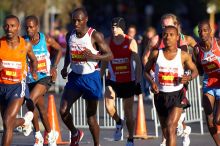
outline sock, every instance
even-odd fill
[[[78,135],[78,129],[73,135],[73,132],[71,132],[72,137],[74,137]]]
[[[133,143],[134,142],[133,138],[128,138],[127,140],[128,142],[132,142]]]
[[[118,125],[122,125],[122,120],[120,118],[118,122],[115,123]]]
[[[41,137],[41,133],[42,132],[38,131],[34,133],[36,134],[34,135],[40,135]]]

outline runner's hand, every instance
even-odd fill
[[[95,56],[96,55],[92,53],[91,50],[90,50],[86,48],[84,48],[83,52],[83,56],[87,59],[96,59]]]
[[[52,82],[55,82],[57,77],[57,72],[56,67],[52,67],[50,71],[50,74],[52,78]]]
[[[187,75],[185,74],[181,77],[180,82],[180,83],[185,84],[189,81],[191,80],[191,75]]]
[[[38,78],[37,72],[32,72],[33,79],[35,80],[39,79]]]
[[[63,79],[66,79],[67,75],[68,75],[67,68],[63,68],[61,71],[61,76],[62,74]]]
[[[152,83],[151,88],[151,90],[154,94],[158,94],[159,92],[159,90],[157,85],[154,81],[154,83]]]

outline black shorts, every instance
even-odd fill
[[[134,81],[124,83],[120,83],[109,80],[106,81],[106,86],[111,86],[115,92],[116,93],[116,97],[123,98],[130,98],[130,97],[134,96],[135,92],[135,86],[136,86]]]
[[[141,83],[137,83],[135,87],[135,95],[137,95],[142,94]]]
[[[188,101],[185,95],[185,91],[186,90],[182,89],[181,90],[173,92],[159,92],[159,93],[154,95],[154,100],[156,109],[159,116],[167,117],[170,111],[173,107],[176,107],[183,108],[183,109],[187,107],[186,100]]]
[[[41,79],[36,82],[30,83],[28,83],[29,91],[30,91],[38,84],[44,85],[46,87],[47,91],[52,85],[53,84],[51,76],[47,76],[47,77]]]

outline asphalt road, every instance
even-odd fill
[[[192,133],[190,136],[191,142],[191,146],[213,146],[215,145],[210,135],[209,135],[205,121],[204,122],[204,135],[199,134],[200,130],[200,126],[199,123],[187,124],[192,127]],[[125,132],[123,141],[116,141],[118,142],[113,141],[112,136],[114,132],[114,129],[101,129],[100,132],[100,144],[103,146],[121,146],[125,145],[126,141],[126,139],[127,131],[125,127],[124,134]],[[19,132],[14,132],[13,142],[12,146],[29,146],[33,145],[34,141],[34,136],[32,132],[28,137],[23,136],[23,134]],[[150,111],[152,106],[151,102],[145,102],[147,101],[144,102],[145,110],[148,136],[154,136],[155,134],[154,127],[154,123],[152,119],[151,119],[149,115],[149,111]],[[151,139],[145,139],[147,140],[139,139],[135,139],[135,146],[159,146],[161,141],[161,132],[159,129],[159,137],[155,137]],[[80,144],[80,146],[93,146],[92,138],[90,133],[89,130],[84,128],[83,130],[85,135]],[[68,141],[69,139],[69,133],[66,127],[60,118],[59,114],[58,112],[60,128],[62,136],[62,140],[64,141]],[[57,112],[59,107],[60,97],[62,95],[58,94],[60,95],[55,95],[55,99],[57,107]],[[182,146],[182,140],[179,136],[177,139],[177,146]],[[135,102],[134,109],[134,113],[136,113],[137,106],[137,102]],[[43,132],[43,127],[41,126],[42,134]],[[3,134],[1,133],[0,133],[1,136]],[[64,145],[62,146],[66,146],[68,145]]]

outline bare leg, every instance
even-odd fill
[[[3,114],[3,123],[4,131],[2,139],[2,145],[5,146],[10,146],[12,141],[13,135],[13,129],[18,126],[20,126],[16,124],[18,124],[22,125],[24,123],[24,119],[18,118],[20,119],[16,119],[16,115],[17,115],[20,109],[22,104],[23,104],[24,98],[19,98],[11,100],[11,101],[5,109],[3,109],[4,113]]]
[[[167,122],[167,132],[166,145],[169,146],[176,146],[176,130],[178,123],[180,117],[183,110],[182,108],[174,107],[173,107],[170,112],[167,119],[166,124]]]
[[[38,100],[37,105],[36,105],[40,114],[40,117],[47,133],[48,133],[52,130],[51,129],[48,119],[47,114],[46,115],[47,111],[45,106],[45,102],[44,98],[46,97],[42,96],[38,98]],[[39,128],[39,124],[37,120],[35,124],[36,128],[36,132],[37,131],[41,130]],[[37,119],[38,121],[38,118]]]
[[[62,98],[60,104],[60,114],[63,121],[68,128],[71,132],[72,136],[73,135],[77,132],[77,130],[73,124],[72,114],[70,112],[70,108],[71,108],[73,103],[78,99],[79,99],[82,94],[81,92],[78,92],[71,89],[64,89],[64,94],[63,92]]]
[[[96,115],[97,109],[98,101],[94,100],[86,100],[87,102],[87,111],[86,109],[88,123],[90,131],[92,135],[94,143],[94,146],[99,146],[99,126],[96,119]]]
[[[123,101],[124,111],[125,113],[126,123],[129,134],[128,138],[131,139],[133,139],[134,123],[133,114],[133,107],[134,97],[129,97],[131,98],[124,98]]]
[[[206,117],[207,123],[208,128],[210,133],[214,140],[217,146],[220,146],[220,141],[217,131],[217,127],[215,123],[214,122],[214,111],[215,97],[207,93],[208,94],[204,94],[203,99],[203,105]],[[217,113],[219,114],[220,113],[219,110],[219,106],[217,109]],[[215,102],[217,103],[216,105],[218,106],[219,105],[219,101]],[[219,118],[219,115],[216,116]]]
[[[108,86],[107,88],[106,86],[105,97],[105,103],[106,109],[108,113],[110,116],[111,117],[117,122],[121,119],[120,118],[118,114],[117,113],[115,106],[115,100],[116,96],[114,90],[113,91],[112,87]]]

